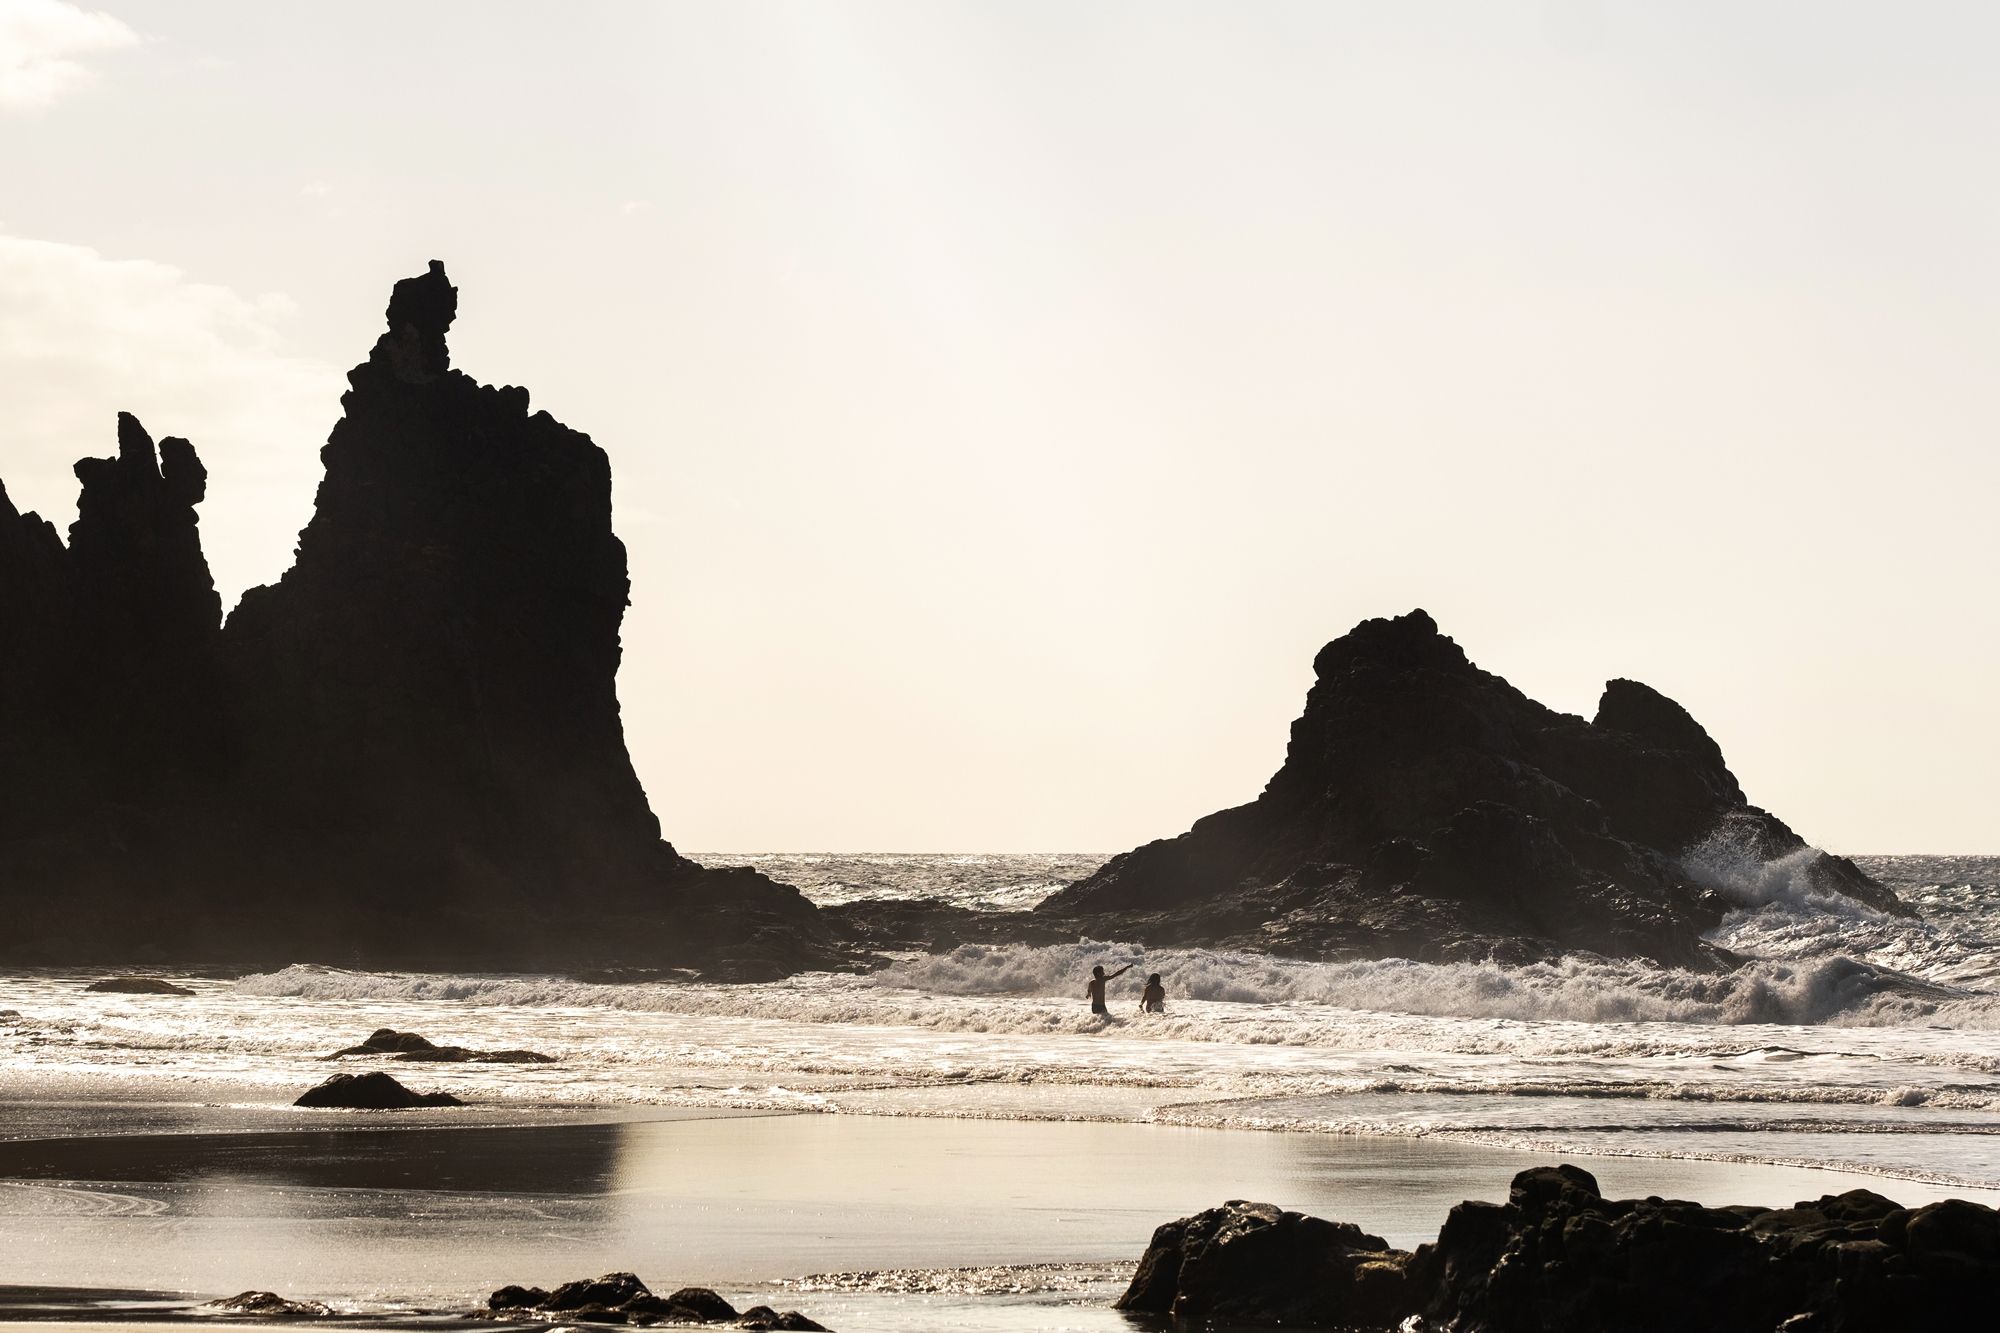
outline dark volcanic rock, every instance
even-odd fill
[[[507,1286],[494,1291],[488,1299],[487,1310],[505,1317],[518,1317],[524,1314],[589,1322],[636,1325],[710,1323],[738,1320],[742,1328],[827,1332],[824,1326],[795,1311],[780,1314],[762,1305],[739,1314],[733,1306],[711,1289],[685,1286],[664,1297],[655,1295],[637,1275],[622,1272],[566,1283],[551,1292],[535,1287]]]
[[[1411,1254],[1363,1249],[1374,1240],[1347,1226],[1237,1203],[1160,1227],[1120,1308],[1199,1319],[1227,1304],[1227,1320],[1388,1331],[1414,1315],[1433,1333],[1535,1333],[1550,1329],[1586,1329],[1617,1333],[1773,1333],[1875,1333],[1982,1326],[1991,1320],[1992,1293],[2000,1287],[2000,1212],[1956,1199],[1909,1211],[1871,1191],[1857,1190],[1776,1209],[1743,1206],[1715,1209],[1676,1199],[1604,1200],[1588,1171],[1566,1164],[1518,1174],[1505,1205],[1469,1202],[1452,1209],[1436,1242]],[[1267,1250],[1226,1265],[1213,1252],[1245,1221]]]
[[[196,994],[194,990],[154,977],[125,976],[102,979],[83,988],[88,992],[188,996]]]
[[[483,1051],[454,1046],[437,1046],[419,1034],[399,1032],[392,1029],[378,1029],[360,1044],[343,1049],[323,1058],[330,1060],[348,1057],[385,1055],[402,1062],[468,1063],[553,1063],[555,1058],[528,1050]]]
[[[1077,939],[1074,925],[1046,914],[1023,911],[978,910],[927,898],[923,899],[860,899],[822,909],[822,916],[837,935],[860,949],[881,952],[911,950],[937,952],[968,944],[1018,944],[1043,945],[1069,943]]]
[[[430,1051],[437,1048],[429,1040],[418,1034],[401,1032],[385,1028],[376,1030],[360,1043],[337,1052],[331,1058],[359,1055],[387,1054]]]
[[[532,1064],[555,1063],[555,1057],[524,1049],[485,1051],[453,1046],[407,1051],[391,1057],[399,1062],[430,1063],[491,1063]]]
[[[628,1272],[618,1272],[591,1279],[582,1279],[563,1284],[554,1290],[542,1304],[542,1308],[558,1311],[569,1311],[591,1306],[610,1308],[620,1307],[633,1300],[650,1297],[652,1291],[635,1275]]]
[[[488,1297],[487,1309],[495,1311],[539,1308],[547,1302],[550,1293],[543,1288],[508,1285],[496,1290]]]
[[[1410,1256],[1350,1224],[1329,1222],[1265,1204],[1239,1201],[1158,1227],[1125,1295],[1116,1303],[1119,1310],[1168,1316],[1192,1324],[1244,1322],[1291,1325],[1387,1327],[1401,1320],[1411,1308],[1403,1271]]]
[[[118,456],[79,463],[79,517],[66,548],[47,522],[0,502],[0,909],[12,926],[0,948],[20,958],[188,957],[441,965],[691,967],[754,980],[839,960],[840,950],[816,911],[798,892],[747,869],[705,870],[666,844],[624,747],[616,683],[629,587],[624,548],[612,530],[610,463],[592,439],[529,407],[526,389],[484,386],[452,367],[446,342],[458,295],[436,263],[394,287],[382,338],[350,375],[341,418],[321,453],[326,471],[292,568],[274,584],[249,591],[224,625],[195,524],[207,473],[185,440],[151,441],[133,418],[120,416]]]
[[[234,1315],[267,1319],[324,1318],[334,1314],[330,1307],[316,1301],[294,1301],[268,1291],[246,1291],[231,1297],[205,1303],[199,1308],[202,1312],[219,1315]]]
[[[295,1099],[294,1106],[317,1108],[374,1109],[400,1109],[464,1105],[459,1099],[442,1091],[423,1094],[412,1092],[392,1076],[379,1070],[361,1074],[335,1074]]]
[[[734,1306],[711,1289],[700,1287],[685,1287],[676,1290],[664,1299],[668,1309],[687,1312],[683,1317],[702,1322],[718,1322],[738,1318],[738,1313]]]
[[[1796,854],[1813,888],[1907,915],[1893,893],[1844,860],[1812,851],[1777,817],[1748,804],[1715,743],[1679,705],[1635,681],[1611,681],[1593,722],[1549,710],[1470,662],[1421,610],[1394,620],[1368,620],[1320,651],[1304,713],[1293,726],[1286,762],[1255,802],[1202,818],[1188,833],[1127,852],[1041,904],[1037,912],[1070,921],[1117,913],[1125,934],[1158,943],[1225,943],[1303,952],[1526,961],[1573,949],[1700,967],[1732,961],[1700,940],[1731,904],[1717,887],[1731,872]]]
[[[756,1306],[744,1312],[739,1318],[739,1327],[752,1330],[777,1330],[783,1333],[827,1333],[825,1327],[797,1311],[778,1312],[767,1306]]]
[[[34,513],[20,514],[0,491],[0,854],[0,908],[11,921],[6,943],[19,956],[56,960],[144,953],[77,948],[75,941],[150,940],[172,935],[180,913],[147,890],[172,873],[181,804],[226,762],[231,732],[222,716],[226,697],[216,657],[221,623],[219,604],[199,540],[195,507],[205,495],[206,472],[190,444],[171,437],[156,445],[134,417],[120,413],[115,456],[78,462],[78,515],[65,548],[53,526]]]

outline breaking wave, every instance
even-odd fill
[[[1086,1032],[1103,1026],[1081,1009],[1082,984],[1094,964],[1133,968],[1113,997],[1131,1007],[1140,975],[1162,972],[1174,1002],[1160,1030],[1184,1039],[1320,1044],[1317,1026],[1357,1012],[1526,1022],[1833,1025],[1870,1026],[1933,1024],[2000,1030],[2000,997],[1953,990],[1847,956],[1755,961],[1727,973],[1704,973],[1578,956],[1521,967],[1484,962],[1430,963],[1402,959],[1315,963],[1204,949],[1160,949],[1085,940],[1068,946],[966,945],[942,954],[907,957],[863,978],[820,976],[752,988],[679,983],[601,984],[550,977],[366,973],[300,965],[238,981],[240,994],[354,1001],[447,1001],[480,1006],[608,1009],[812,1023],[891,1023],[971,1031]],[[1002,1006],[964,1003],[974,996],[1045,1002]],[[1199,1024],[1176,1003],[1205,1002]]]
[[[1577,956],[1522,967],[1490,963],[1429,963],[1398,959],[1319,964],[1208,950],[1157,950],[1087,942],[1057,947],[965,945],[948,953],[901,960],[870,978],[876,983],[939,994],[1070,996],[1095,962],[1163,973],[1172,993],[1193,999],[1248,1004],[1311,1004],[1345,1009],[1450,1017],[1591,1023],[1820,1024],[1886,1025],[1931,1022],[1947,1014],[1955,1025],[2000,1027],[2000,998],[1957,993],[1863,961],[1839,956],[1804,961],[1760,960],[1719,975]]]
[[[1681,866],[1697,883],[1720,892],[1743,907],[1754,908],[1775,905],[1806,907],[1836,915],[1873,917],[1880,915],[1862,904],[1819,888],[1811,873],[1813,865],[1826,854],[1808,845],[1771,860],[1762,859],[1748,840],[1725,825],[1679,858]]]
[[[420,1032],[441,1044],[532,1049],[557,1057],[552,1065],[427,1067],[423,1073],[501,1117],[570,1105],[648,1104],[874,1115],[1126,1120],[1250,1129],[1448,1136],[1523,1148],[1833,1162],[1882,1173],[1949,1172],[2000,1182],[2000,858],[1897,860],[1868,865],[1925,915],[1921,922],[1814,895],[1799,862],[1755,865],[1711,860],[1714,875],[1749,876],[1714,940],[1754,960],[1729,972],[1699,973],[1581,955],[1529,966],[1400,960],[1312,962],[1236,952],[1086,940],[1055,946],[968,946],[935,956],[901,956],[873,974],[815,973],[747,986],[680,980],[610,984],[548,975],[379,973],[300,965],[234,980],[178,977],[194,994],[169,1003],[84,991],[87,975],[28,969],[0,979],[0,1077],[48,1078],[57,1087],[113,1076],[169,1080],[175,1096],[279,1106],[328,1071],[322,1057],[382,1025]],[[885,896],[944,881],[984,901],[1028,891],[1065,869],[1058,858],[965,857],[891,865]],[[1082,983],[1096,963],[1133,968],[1112,986],[1110,1018],[1088,1013]],[[860,857],[810,859],[825,892],[853,893],[864,881]],[[1169,1013],[1137,1014],[1138,984],[1152,970],[1165,974]]]

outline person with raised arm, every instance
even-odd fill
[[[1107,982],[1130,970],[1133,965],[1129,963],[1115,972],[1107,974],[1102,964],[1094,966],[1092,978],[1086,985],[1086,993],[1091,1003],[1091,1012],[1096,1015],[1110,1016],[1105,997]]]

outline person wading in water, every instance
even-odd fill
[[[1142,993],[1141,1012],[1164,1013],[1165,990],[1159,973],[1152,973],[1148,978]]]
[[[1094,966],[1092,979],[1086,984],[1086,992],[1091,1004],[1091,1012],[1096,1015],[1109,1016],[1105,995],[1107,982],[1130,970],[1133,965],[1129,964],[1107,975],[1102,965]]]

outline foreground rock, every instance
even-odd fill
[[[392,1029],[378,1029],[361,1043],[343,1049],[323,1058],[330,1060],[356,1056],[384,1056],[406,1062],[481,1063],[554,1063],[554,1057],[523,1049],[484,1051],[455,1046],[438,1046],[418,1034],[399,1032]]]
[[[363,1074],[336,1074],[298,1097],[293,1105],[301,1107],[361,1109],[406,1109],[418,1107],[463,1106],[461,1099],[441,1091],[419,1094],[408,1089],[392,1076],[379,1070]]]
[[[1986,1326],[2000,1282],[2000,1213],[1975,1203],[1951,1199],[1912,1210],[1865,1189],[1777,1208],[1741,1206],[1713,1209],[1682,1200],[1604,1200],[1589,1172],[1565,1164],[1516,1175],[1506,1204],[1466,1202],[1451,1210],[1436,1243],[1401,1253],[1356,1228],[1240,1201],[1159,1227],[1118,1308],[1185,1319],[1388,1331],[1415,1315],[1431,1333],[1528,1333],[1554,1328],[1675,1333],[1693,1328],[1726,1333],[1868,1333]]]
[[[196,994],[194,990],[154,977],[127,976],[108,978],[93,982],[84,988],[86,992],[130,994],[190,996]]]
[[[1549,710],[1477,666],[1420,610],[1394,620],[1368,620],[1317,654],[1317,680],[1293,729],[1285,763],[1254,802],[1206,817],[1181,836],[1128,851],[1043,903],[1036,912],[1103,937],[1258,948],[1324,956],[1387,956],[1527,962],[1574,950],[1694,967],[1727,966],[1736,960],[1702,940],[1734,903],[1722,889],[1733,875],[1785,857],[1798,885],[1889,913],[1910,914],[1891,892],[1845,860],[1814,851],[1778,818],[1749,804],[1712,738],[1676,703],[1635,681],[1610,681],[1592,721]]]
[[[537,1287],[506,1286],[495,1291],[488,1299],[488,1312],[504,1317],[536,1317],[550,1320],[639,1325],[734,1322],[741,1328],[826,1333],[823,1326],[796,1311],[780,1313],[762,1305],[740,1313],[726,1300],[708,1288],[684,1287],[664,1297],[657,1296],[634,1274],[621,1272],[566,1283],[551,1292]]]
[[[231,1297],[205,1303],[196,1309],[203,1314],[250,1317],[260,1319],[298,1319],[330,1317],[334,1313],[331,1308],[319,1302],[290,1300],[270,1291],[246,1291]]]
[[[382,337],[349,376],[313,513],[284,577],[246,594],[225,625],[198,531],[207,474],[193,446],[119,416],[116,457],[79,462],[79,513],[66,545],[52,524],[0,497],[0,836],[0,962],[49,962],[150,957],[543,970],[580,966],[694,967],[726,979],[759,980],[844,958],[816,910],[797,891],[747,869],[707,870],[666,843],[625,749],[616,686],[629,585],[625,549],[612,529],[610,462],[591,438],[530,407],[526,389],[482,385],[452,366],[445,337],[457,314],[457,292],[438,263],[393,287]]]
[[[1260,1203],[1234,1202],[1158,1228],[1125,1296],[1117,1303],[1120,1310],[1167,1315],[1192,1323],[1246,1321],[1309,1326],[1348,1324],[1389,1327],[1403,1319],[1410,1305],[1404,1268],[1410,1256],[1350,1224],[1325,1221]]]

